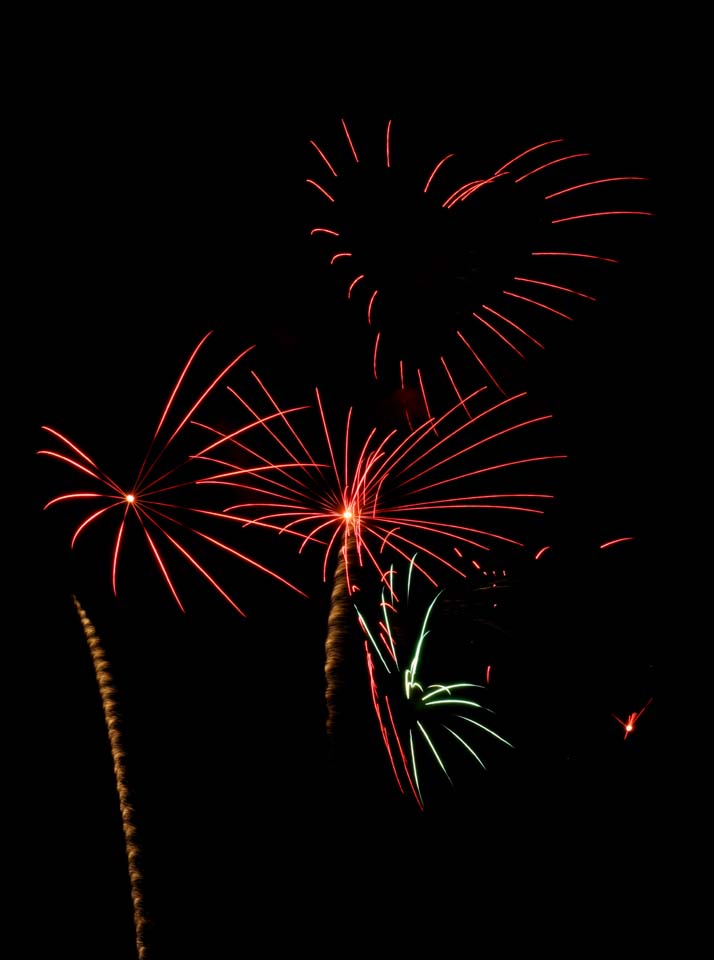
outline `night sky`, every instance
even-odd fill
[[[271,954],[287,942],[304,950],[334,927],[370,942],[373,921],[409,938],[444,928],[476,951],[490,905],[508,905],[516,924],[542,898],[535,939],[555,938],[562,911],[587,925],[622,922],[628,888],[662,889],[657,866],[673,835],[661,795],[677,761],[670,728],[677,662],[662,640],[673,619],[672,544],[675,540],[677,365],[668,314],[677,284],[669,139],[663,136],[662,80],[648,56],[619,50],[606,78],[576,64],[520,73],[506,86],[480,63],[432,83],[421,71],[364,86],[331,70],[296,71],[273,93],[255,94],[219,62],[173,72],[149,59],[112,71],[97,54],[39,74],[27,141],[27,282],[18,320],[22,372],[16,402],[29,412],[22,438],[22,489],[30,488],[22,532],[31,547],[22,586],[29,742],[22,755],[33,776],[33,899],[47,903],[56,955],[113,960],[136,952],[125,853],[111,755],[92,663],[72,598],[84,607],[111,661],[138,835],[151,957],[180,960]],[[611,185],[617,204],[656,216],[600,219],[574,228],[589,248],[620,262],[562,278],[597,292],[595,301],[568,302],[574,320],[524,313],[543,345],[516,356],[493,337],[483,347],[512,390],[526,389],[535,409],[554,414],[548,446],[568,456],[543,474],[556,497],[544,516],[519,528],[524,548],[493,551],[465,582],[447,578],[428,647],[436,679],[478,682],[494,727],[514,748],[479,740],[487,769],[454,755],[451,784],[434,765],[424,775],[424,812],[395,783],[372,710],[363,656],[352,662],[340,746],[331,754],[325,741],[324,650],[331,582],[322,582],[322,551],[298,553],[299,541],[253,530],[235,546],[292,580],[309,599],[239,562],[220,559],[214,567],[247,615],[240,616],[186,564],[171,566],[186,610],[180,611],[135,530],[125,543],[115,598],[110,590],[114,524],[94,524],[70,550],[71,534],[90,508],[45,502],[87,486],[77,471],[35,452],[60,447],[41,426],[63,432],[119,482],[131,483],[181,368],[202,336],[212,332],[195,372],[203,383],[249,345],[254,348],[234,373],[239,388],[255,369],[283,406],[312,404],[318,387],[338,437],[350,404],[358,424],[391,424],[395,382],[371,378],[371,330],[309,229],[327,218],[309,178],[329,181],[312,141],[348,168],[342,118],[362,153],[360,173],[346,177],[339,211],[366,263],[394,286],[392,325],[384,324],[385,357],[411,350],[426,372],[449,349],[469,390],[485,384],[484,373],[453,346],[451,322],[472,282],[485,303],[492,277],[543,237],[530,209],[488,207],[438,242],[413,184],[451,151],[481,178],[535,143],[563,138],[563,153],[587,152],[598,175],[648,178]],[[390,119],[397,195],[392,196],[378,163]],[[239,419],[238,401],[222,393],[210,410],[223,428]],[[404,266],[401,246],[426,258],[418,277]],[[629,737],[616,721],[647,706]],[[448,280],[454,270],[467,276],[456,294]]]

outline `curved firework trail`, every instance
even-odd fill
[[[302,592],[282,577],[214,535],[209,524],[226,526],[232,518],[220,510],[201,508],[195,505],[199,479],[206,476],[195,469],[205,464],[200,451],[169,460],[167,455],[188,426],[197,426],[193,416],[229,373],[253,348],[249,347],[236,356],[200,393],[187,410],[172,421],[177,396],[209,333],[204,336],[193,350],[176,383],[160,418],[150,445],[130,485],[117,483],[82,450],[57,430],[47,426],[42,427],[60,445],[58,450],[41,449],[38,453],[55,459],[71,467],[92,482],[90,488],[57,496],[45,504],[45,509],[53,505],[88,502],[91,510],[76,528],[71,539],[72,548],[87,528],[110,517],[117,518],[110,565],[112,590],[116,596],[118,568],[129,520],[136,521],[162,578],[180,609],[184,608],[169,567],[166,552],[168,547],[191,567],[241,615],[245,615],[234,599],[205,567],[197,552],[198,548],[227,554],[277,579],[298,592]],[[255,428],[262,418],[257,417],[233,433],[236,437]],[[192,544],[190,549],[184,544],[190,537]]]
[[[352,445],[352,407],[348,412],[340,449],[330,430],[322,398],[316,389],[323,455],[317,458],[284,415],[263,424],[260,448],[253,448],[243,438],[229,437],[216,430],[215,451],[208,447],[202,452],[220,471],[200,483],[224,485],[241,496],[226,511],[247,526],[254,526],[299,539],[299,553],[312,543],[323,551],[322,576],[327,582],[331,563],[334,567],[332,600],[326,646],[328,732],[332,735],[347,604],[359,589],[359,571],[370,566],[380,579],[387,575],[393,555],[410,560],[417,551],[421,557],[413,566],[435,586],[437,572],[466,576],[459,565],[464,551],[486,552],[496,543],[522,544],[502,528],[512,519],[543,514],[543,503],[553,495],[513,484],[529,468],[539,468],[550,461],[564,459],[562,454],[543,454],[528,445],[552,416],[516,416],[527,394],[488,400],[488,388],[480,388],[439,414],[408,430],[393,429],[381,436],[377,428],[369,429],[365,441]],[[524,452],[515,458],[509,446],[514,439]],[[277,412],[278,405],[258,377],[254,375]],[[499,476],[503,487],[499,493],[489,485]],[[489,516],[488,528],[481,523]]]
[[[455,350],[477,363],[480,373],[505,393],[502,383],[513,374],[513,364],[503,366],[502,354],[511,362],[543,349],[555,321],[571,321],[584,305],[594,303],[603,272],[619,261],[610,251],[622,231],[622,223],[654,215],[643,207],[641,194],[646,177],[597,170],[589,153],[572,148],[561,138],[531,144],[489,170],[455,153],[435,154],[425,163],[416,158],[390,119],[378,138],[359,143],[345,120],[328,146],[311,139],[316,172],[307,179],[313,211],[310,231],[320,260],[333,271],[336,293],[353,303],[372,335],[373,377],[389,376],[415,388],[420,385],[425,362],[437,355],[451,367]]]
[[[424,809],[424,768],[436,769],[454,786],[446,758],[453,750],[464,751],[482,768],[487,769],[474,744],[474,738],[491,737],[510,747],[514,746],[487,725],[485,715],[494,712],[474,698],[474,691],[485,686],[468,681],[428,682],[424,663],[427,640],[431,632],[430,619],[442,591],[436,593],[420,617],[410,629],[406,613],[410,598],[410,585],[414,565],[413,560],[408,569],[406,586],[401,603],[394,586],[395,571],[391,569],[387,582],[383,585],[378,619],[372,625],[355,604],[358,620],[366,636],[365,651],[373,706],[392,772],[400,791],[413,797],[420,809]]]
[[[347,539],[343,550],[339,553],[336,564],[330,601],[325,648],[325,680],[326,734],[330,742],[335,742],[337,738],[338,718],[340,711],[340,692],[344,682],[345,669],[349,669],[348,651],[353,622],[353,612],[346,570],[351,556],[354,552],[354,539]]]
[[[137,838],[137,830],[125,762],[125,752],[122,740],[120,717],[117,709],[118,698],[108,658],[94,627],[75,596],[73,600],[81,622],[92,660],[103,709],[103,713],[109,739],[116,787],[118,795],[129,875],[138,960],[143,960],[147,955],[145,936],[147,921],[144,908],[143,881],[140,861],[141,853]]]

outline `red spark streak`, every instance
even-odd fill
[[[621,215],[654,216],[651,212],[632,210],[610,210],[576,215],[555,219],[550,222],[554,224],[570,221],[604,216]]]
[[[355,162],[359,163],[359,159],[351,137],[348,130],[346,123],[344,119],[342,119],[341,122],[349,145],[355,160]]]
[[[399,789],[402,794],[405,792],[398,772],[394,754],[391,745],[389,735],[389,729],[384,722],[379,703],[379,689],[374,674],[374,664],[366,641],[364,642],[372,701],[375,713],[393,773]],[[420,809],[424,809],[422,802],[409,770],[409,764],[402,745],[397,728],[389,703],[388,698],[385,694],[385,703],[392,733],[396,741],[403,770],[413,795]]]
[[[336,199],[330,195],[320,184],[311,179],[307,179],[306,182],[311,185],[315,187],[329,200],[334,203]]]
[[[587,259],[591,259],[613,263],[619,263],[618,259],[583,253],[559,251],[533,251],[530,255],[535,256],[577,257]]]
[[[455,155],[451,153],[442,158],[436,166],[430,175],[425,185],[424,189],[424,193],[427,192],[436,174],[443,164],[449,159]]]
[[[643,177],[611,177],[580,183],[553,193],[546,195],[544,199],[550,199],[586,187],[607,183],[622,181],[645,181],[649,178]]]
[[[507,317],[493,309],[486,304],[482,304],[483,309],[487,310],[494,315],[520,333],[528,339],[535,345],[542,349],[544,349],[543,345],[526,331]]]
[[[514,276],[513,279],[517,281],[534,284],[569,293],[582,297],[591,301],[595,301],[596,298],[564,286],[528,278],[518,276]]]
[[[537,167],[519,177],[514,182],[519,183],[534,174],[542,171],[555,165],[571,159],[586,157],[590,155],[587,153],[577,153],[555,159]]]
[[[614,545],[622,542],[631,541],[635,539],[634,537],[621,537],[621,538],[610,540],[612,541],[605,542],[600,545],[600,549],[604,549]]]
[[[548,311],[565,319],[572,321],[572,317],[545,304],[527,297],[517,294],[507,290],[502,290],[503,294],[529,303]]]

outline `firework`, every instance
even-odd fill
[[[619,261],[610,251],[617,235],[612,231],[603,238],[605,223],[621,232],[622,222],[653,216],[640,205],[646,177],[618,174],[606,175],[594,168],[590,153],[570,148],[561,137],[528,146],[494,168],[474,176],[474,161],[449,152],[424,164],[389,120],[379,147],[360,145],[344,119],[339,134],[329,148],[310,140],[317,167],[315,176],[307,178],[315,211],[311,232],[321,261],[330,266],[338,293],[357,307],[373,336],[373,376],[390,374],[417,386],[425,360],[457,346],[500,391],[504,378],[513,375],[513,363],[504,367],[500,355],[517,362],[543,349],[554,322],[572,321],[583,307],[596,302],[600,275]]]
[[[224,485],[241,491],[241,499],[226,510],[243,523],[298,537],[301,553],[310,542],[323,548],[323,577],[326,581],[335,553],[346,555],[346,576],[351,594],[358,588],[352,582],[354,565],[371,564],[382,577],[390,566],[380,558],[391,550],[409,561],[416,549],[423,555],[416,567],[435,585],[434,567],[464,575],[455,562],[459,550],[467,547],[483,551],[496,541],[522,546],[521,542],[496,530],[482,527],[478,518],[516,514],[543,514],[543,501],[552,500],[552,494],[529,490],[517,490],[507,483],[502,492],[476,492],[479,486],[491,485],[493,475],[518,473],[518,469],[565,458],[561,453],[513,458],[507,444],[515,436],[544,427],[552,418],[549,414],[507,420],[506,415],[526,401],[526,392],[488,403],[483,387],[439,415],[404,433],[394,429],[380,437],[377,427],[369,430],[366,440],[355,445],[352,436],[352,407],[348,411],[339,449],[331,431],[319,389],[315,393],[322,428],[325,457],[316,458],[285,418],[281,418],[290,432],[281,438],[269,423],[263,426],[283,449],[282,462],[233,437],[221,436],[215,446],[233,443],[239,448],[240,467],[216,458],[212,463],[229,468],[198,483]],[[469,413],[465,408],[479,396],[479,412]],[[354,553],[351,562],[344,551],[345,542],[353,543]],[[204,456],[214,452],[207,446]]]
[[[137,523],[153,559],[178,606],[184,610],[167,555],[167,546],[198,573],[240,614],[244,612],[198,557],[194,542],[240,560],[297,590],[289,582],[205,529],[207,522],[239,533],[239,526],[230,516],[219,510],[195,506],[195,500],[208,489],[198,485],[198,480],[205,477],[206,460],[199,453],[176,453],[187,429],[198,430],[205,442],[205,432],[194,419],[202,406],[228,374],[252,348],[242,351],[205,387],[180,415],[175,416],[175,403],[198,354],[208,337],[207,333],[193,350],[176,383],[161,416],[148,449],[130,486],[119,484],[79,447],[56,429],[43,427],[57,442],[59,450],[42,449],[38,452],[78,471],[89,484],[89,488],[55,497],[46,504],[46,508],[56,504],[91,504],[90,510],[75,530],[70,542],[73,548],[81,534],[89,528],[115,518],[111,565],[111,585],[116,595],[119,562],[127,537],[126,530],[130,520]],[[143,899],[140,857],[124,759],[115,689],[108,658],[86,613],[75,598],[75,603],[91,654],[109,736],[123,827],[134,911],[137,953],[141,959],[147,955],[144,939],[146,923]],[[257,421],[252,421],[230,433],[233,439],[251,430]],[[184,545],[191,538],[191,548]]]
[[[394,587],[395,570],[390,571],[387,584],[382,589],[378,622],[373,627],[355,604],[359,622],[366,636],[365,651],[373,706],[394,777],[401,792],[411,794],[420,808],[424,810],[424,770],[430,767],[437,770],[453,785],[446,757],[454,748],[466,753],[480,768],[487,768],[475,745],[477,738],[493,738],[508,746],[513,746],[485,723],[486,715],[494,712],[475,698],[475,691],[485,686],[467,681],[429,683],[424,665],[427,640],[431,632],[431,616],[443,592],[436,593],[415,625],[410,629],[410,619],[405,612],[410,600],[410,586],[415,560],[408,567],[407,583],[401,603]],[[491,670],[486,667],[487,682]],[[391,680],[388,685],[381,677]]]
[[[177,397],[199,352],[211,334],[206,334],[193,350],[176,383],[160,418],[149,447],[131,484],[127,486],[116,482],[82,450],[59,431],[47,426],[41,427],[58,442],[59,450],[41,449],[38,453],[55,459],[73,468],[91,482],[91,488],[55,496],[45,505],[45,509],[56,504],[89,503],[90,511],[73,532],[71,547],[89,527],[115,518],[115,530],[111,555],[111,585],[116,596],[118,567],[129,521],[137,522],[154,561],[177,604],[184,610],[167,558],[168,547],[194,570],[240,614],[245,615],[234,599],[204,565],[193,546],[189,549],[184,543],[191,537],[192,542],[233,557],[277,579],[294,590],[299,590],[282,577],[213,534],[213,528],[219,525],[224,528],[232,523],[230,516],[220,510],[204,508],[194,505],[197,492],[207,489],[198,486],[198,480],[206,476],[196,469],[207,462],[201,458],[201,450],[169,459],[177,440],[189,426],[196,428],[197,424],[192,418],[227,375],[253,348],[249,347],[236,356],[199,394],[184,413],[175,418],[174,410]],[[233,432],[234,438],[253,429],[261,420],[257,418]]]
[[[352,407],[348,411],[340,450],[333,439],[321,395],[316,391],[324,457],[316,457],[285,416],[263,423],[264,443],[256,450],[242,438],[228,437],[218,431],[214,449],[204,450],[216,471],[221,464],[225,469],[202,483],[226,485],[241,496],[227,511],[244,524],[299,538],[299,553],[312,543],[323,552],[322,576],[325,582],[334,567],[332,603],[326,648],[328,734],[334,718],[332,694],[345,636],[351,625],[349,602],[359,587],[359,572],[367,566],[384,579],[395,555],[408,561],[418,552],[414,567],[435,586],[444,574],[467,576],[461,568],[464,551],[483,552],[498,544],[523,545],[502,528],[514,518],[540,516],[551,494],[513,485],[521,471],[563,458],[561,454],[537,454],[514,457],[509,445],[516,438],[525,446],[527,434],[537,433],[550,421],[550,415],[513,417],[525,400],[526,393],[488,402],[488,388],[481,388],[417,427],[400,433],[396,428],[381,436],[376,428],[370,429],[364,442],[352,445]],[[504,486],[498,493],[491,486],[496,476]],[[256,376],[276,410],[280,408]],[[277,456],[270,456],[269,445],[276,445]],[[233,463],[225,457],[233,449]]]
[[[651,703],[654,698],[650,697],[646,704],[639,711],[631,712],[624,721],[612,713],[613,718],[618,722],[624,731],[624,739],[626,739],[635,729],[637,723],[644,712]]]
[[[88,616],[77,600],[73,598],[90,652],[100,695],[110,745],[126,850],[138,959],[143,960],[148,955],[145,940],[147,921],[144,904],[143,879],[140,862],[141,856],[125,760],[125,752],[122,739],[120,716],[117,707],[118,699],[110,664],[103,646]]]

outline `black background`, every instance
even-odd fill
[[[25,561],[19,633],[27,691],[15,722],[23,730],[19,769],[31,809],[29,894],[40,916],[26,932],[30,945],[49,935],[55,956],[132,957],[134,944],[126,864],[112,765],[92,665],[72,602],[76,594],[107,649],[115,677],[140,842],[152,957],[213,959],[288,948],[323,949],[332,942],[410,942],[443,929],[475,949],[492,905],[533,926],[542,944],[557,936],[565,912],[571,928],[623,923],[633,889],[652,905],[668,883],[659,871],[677,829],[668,810],[678,767],[672,700],[684,669],[673,639],[679,587],[672,575],[681,479],[678,458],[682,388],[675,297],[682,283],[671,167],[678,133],[668,79],[654,48],[615,31],[607,54],[580,58],[575,42],[486,55],[484,44],[439,70],[428,57],[340,60],[339,45],[321,45],[311,57],[259,57],[251,71],[221,44],[203,46],[73,45],[30,59],[19,145],[22,221],[18,234],[23,297],[12,322],[18,342],[15,404],[27,415],[16,482],[30,493],[21,524]],[[42,424],[64,432],[111,472],[135,468],[186,356],[209,329],[212,371],[253,343],[256,366],[289,402],[320,390],[355,403],[362,393],[348,346],[347,314],[309,240],[314,200],[304,181],[319,169],[309,140],[334,145],[343,116],[364,145],[381,140],[388,119],[433,158],[458,146],[484,158],[481,174],[535,143],[557,137],[598,157],[605,175],[647,176],[646,207],[656,214],[609,234],[621,260],[580,322],[549,328],[546,355],[523,366],[536,398],[555,414],[569,461],[545,535],[551,548],[538,565],[517,559],[496,620],[471,598],[445,631],[471,668],[493,655],[497,718],[518,742],[516,751],[492,754],[488,771],[466,770],[452,792],[436,782],[423,814],[395,789],[368,707],[360,701],[340,759],[329,759],[324,740],[323,646],[329,595],[317,555],[293,565],[295,551],[256,537],[253,554],[295,577],[309,602],[246,568],[232,571],[247,618],[238,617],[209,590],[186,577],[182,614],[139,549],[115,599],[110,593],[110,534],[68,548],[73,526],[60,505],[42,511],[47,499],[73,488],[71,472],[35,454],[49,445]],[[614,718],[639,709],[652,702],[627,741]],[[604,551],[599,545],[621,535],[634,539]]]

